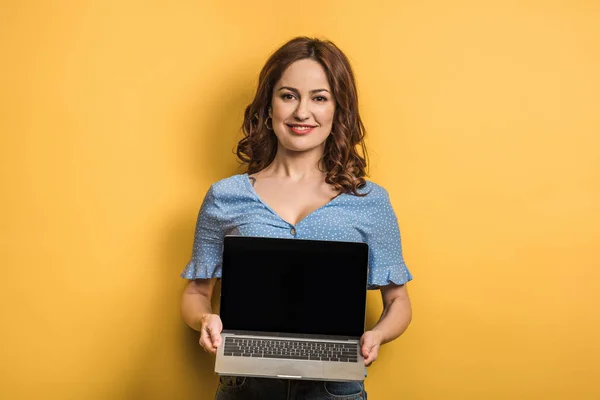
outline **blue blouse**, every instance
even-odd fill
[[[367,243],[369,247],[369,262],[368,289],[374,289],[392,283],[403,284],[413,279],[406,265],[402,254],[400,233],[396,216],[392,208],[387,191],[379,185],[369,181],[358,193],[368,193],[364,198],[351,194],[341,194],[328,203],[309,214],[295,225],[286,222],[257,195],[247,174],[240,174],[224,179],[212,185],[205,197],[197,219],[192,256],[181,275],[184,279],[196,279],[221,278],[223,240],[226,235],[259,236],[263,237],[362,242]]]

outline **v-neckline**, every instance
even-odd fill
[[[291,227],[295,227],[302,223],[309,217],[322,209],[329,206],[339,198],[344,195],[344,193],[340,193],[326,203],[312,211],[306,215],[295,224],[291,223],[282,217],[270,206],[259,196],[251,182],[249,174],[247,173],[242,175],[245,184],[250,191],[257,200],[280,220],[287,224]]]

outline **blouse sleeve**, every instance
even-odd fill
[[[377,195],[376,203],[372,209],[371,222],[366,233],[367,243],[369,246],[369,262],[368,285],[368,289],[375,289],[393,283],[400,285],[404,284],[413,279],[413,278],[405,263],[402,251],[400,232],[396,215],[392,207],[388,193],[383,188],[379,187],[380,191]]]
[[[213,186],[212,185],[205,197],[199,212],[196,225],[192,255],[190,260],[181,274],[181,277],[187,279],[201,279],[220,278],[222,270],[222,262],[223,240],[224,236],[222,226],[222,213],[215,195]]]

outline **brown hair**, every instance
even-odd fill
[[[277,151],[277,137],[263,125],[267,118],[274,88],[284,72],[293,62],[304,59],[312,59],[320,63],[326,72],[336,105],[332,131],[326,141],[324,154],[321,160],[322,167],[326,173],[326,182],[342,193],[352,193],[359,196],[357,189],[364,187],[367,163],[367,154],[364,141],[365,129],[359,114],[357,90],[353,73],[348,59],[333,42],[305,37],[298,37],[289,41],[270,56],[260,74],[255,99],[246,107],[242,129],[244,137],[237,145],[237,155],[241,162],[248,165],[248,173],[253,174],[267,167],[273,160]]]

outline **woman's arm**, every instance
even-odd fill
[[[182,317],[188,326],[197,331],[201,332],[200,341],[200,345],[207,351],[214,353],[221,342],[222,323],[219,316],[213,313],[211,305],[212,292],[217,279],[197,279],[190,282],[186,287],[183,293],[181,307],[181,313]]]
[[[381,291],[384,308],[381,316],[378,322],[372,330],[382,332],[382,340],[381,344],[387,343],[397,338],[406,330],[410,323],[412,318],[412,312],[411,305],[406,285],[397,285],[391,284],[381,288]]]
[[[380,345],[387,343],[397,338],[406,330],[412,319],[412,313],[410,301],[406,285],[397,285],[391,284],[381,288],[381,291],[384,308],[381,316],[377,324],[369,331],[365,332],[361,340],[362,352],[366,365],[370,365],[377,357]]]

